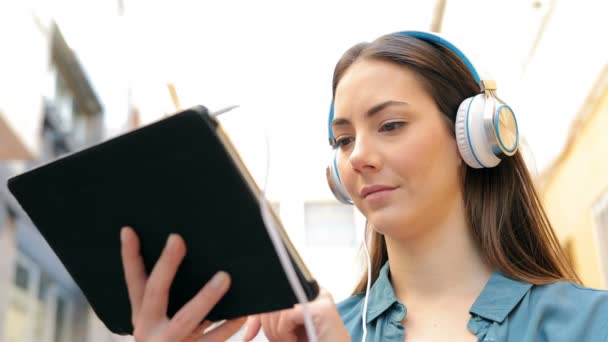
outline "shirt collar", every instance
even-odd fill
[[[470,313],[477,315],[486,319],[501,323],[528,292],[532,286],[532,284],[514,280],[505,276],[500,272],[494,271],[484,288],[470,309]],[[380,270],[379,275],[370,290],[367,313],[367,323],[371,322],[385,311],[396,302],[399,302],[396,296],[389,278],[389,263],[387,261]]]
[[[507,316],[517,305],[529,291],[532,286],[532,284],[511,279],[499,272],[495,271],[474,303],[469,312],[481,317],[501,324]]]
[[[398,302],[398,300],[395,294],[389,278],[389,263],[387,261],[380,270],[378,278],[370,289],[368,303],[366,323],[371,322],[389,308],[393,303]]]

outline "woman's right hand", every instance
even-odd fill
[[[125,226],[121,231],[121,254],[131,307],[132,314],[133,334],[137,342],[150,341],[156,342],[173,341],[224,341],[238,331],[245,322],[245,318],[230,320],[218,327],[206,333],[204,332],[213,322],[203,320],[227,291],[230,285],[230,276],[224,272],[219,272],[187,303],[170,319],[167,316],[168,299],[170,287],[178,268],[186,253],[186,247],[182,238],[175,234],[171,234],[162,253],[150,274],[146,274],[140,251],[139,239],[133,229]]]
[[[302,305],[298,304],[292,308],[250,316],[244,338],[247,341],[251,341],[258,333],[261,327],[268,340],[272,342],[277,341],[281,342],[286,341],[308,341],[308,337],[305,329],[305,320],[304,309]],[[315,333],[318,341],[322,342],[326,341],[330,342],[351,341],[349,334],[341,318],[334,301],[330,293],[322,288],[319,294],[313,301],[308,303],[308,309],[310,313],[314,327]]]

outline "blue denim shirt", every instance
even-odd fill
[[[608,291],[595,290],[579,286],[570,282],[562,281],[546,285],[534,285],[511,279],[499,272],[494,272],[470,310],[471,317],[466,327],[478,337],[478,341],[511,341],[524,342],[528,341],[573,342],[590,341],[608,342]],[[406,332],[401,323],[407,314],[407,307],[397,299],[389,279],[388,261],[381,270],[378,278],[370,290],[367,314],[367,341],[404,341]],[[353,341],[361,341],[362,335],[361,315],[364,302],[364,293],[351,297],[339,303],[338,308],[342,319]]]

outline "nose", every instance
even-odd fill
[[[359,135],[354,141],[354,147],[349,157],[349,161],[353,169],[357,172],[367,172],[379,170],[381,165],[381,159],[373,140],[366,136]]]

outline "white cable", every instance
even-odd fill
[[[290,258],[278,233],[278,229],[266,200],[265,195],[268,178],[270,163],[270,149],[267,130],[264,128],[266,144],[267,152],[267,161],[265,176],[262,191],[259,200],[261,216],[279,258],[281,264],[286,273],[287,278],[299,302],[302,306],[304,317],[305,328],[309,342],[317,342],[317,339],[311,314],[308,307],[308,301],[302,286],[297,276]]]
[[[362,315],[362,327],[363,331],[362,338],[362,342],[365,342],[367,333],[367,326],[366,322],[368,302],[370,290],[371,278],[371,260],[369,252],[367,245],[367,222],[364,237],[364,248],[366,253],[367,267],[367,279],[366,292],[364,301],[364,305]]]

